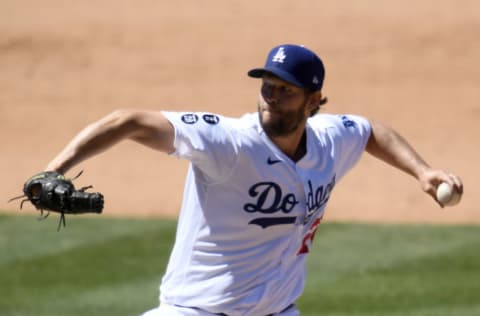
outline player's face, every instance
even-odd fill
[[[266,133],[270,136],[287,136],[292,134],[300,128],[303,130],[304,125],[310,113],[308,96],[305,90],[291,84],[271,75],[265,75],[262,79],[262,84],[261,91],[258,103],[258,110],[261,124]]]

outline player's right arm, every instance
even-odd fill
[[[378,122],[370,121],[372,128],[371,134],[367,144],[366,149],[371,155],[408,174],[416,178],[419,182],[423,190],[430,195],[442,206],[436,197],[436,191],[439,184],[445,182],[456,189],[458,193],[463,194],[463,184],[461,179],[456,175],[445,170],[430,167],[427,163],[407,141],[393,129]]]
[[[171,124],[160,111],[126,110],[116,110],[110,114],[91,124],[86,127],[70,141],[67,145],[48,165],[46,170],[52,170],[64,173],[77,164],[89,158],[106,150],[121,141],[126,139],[130,139],[159,151],[169,153],[174,151],[174,138],[175,133],[174,128]]]

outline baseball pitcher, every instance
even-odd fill
[[[124,139],[130,139],[175,157],[190,160],[175,242],[166,272],[160,286],[160,305],[144,314],[146,316],[259,316],[272,315],[291,316],[300,315],[295,303],[302,293],[306,277],[305,261],[333,191],[345,175],[359,160],[365,151],[416,178],[424,192],[430,195],[442,206],[435,196],[436,188],[445,182],[461,195],[464,189],[459,177],[443,170],[430,167],[399,134],[387,126],[358,115],[345,115],[317,114],[326,100],[322,94],[325,72],[323,62],[314,52],[302,46],[294,45],[280,45],[271,50],[263,67],[250,70],[248,75],[261,80],[257,111],[238,118],[233,118],[206,112],[188,112],[118,110],[86,127],[48,165],[45,171],[63,174],[82,161],[106,150]]]

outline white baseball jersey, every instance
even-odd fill
[[[363,152],[370,134],[370,123],[360,116],[320,114],[308,119],[306,130],[307,154],[296,163],[291,160],[272,143],[261,127],[257,113],[248,114],[240,118],[229,118],[207,113],[193,113],[163,112],[175,129],[175,151],[172,155],[190,160],[182,207],[179,218],[175,244],[160,289],[160,301],[170,305],[196,308],[213,313],[223,313],[231,316],[250,315],[265,315],[281,311],[294,302],[302,293],[305,280],[305,259],[317,228],[324,213],[325,207],[336,184],[358,160]]]

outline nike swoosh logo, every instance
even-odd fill
[[[282,160],[273,159],[270,157],[268,157],[267,162],[267,164],[272,165],[277,164],[275,163],[280,163],[281,161]]]

